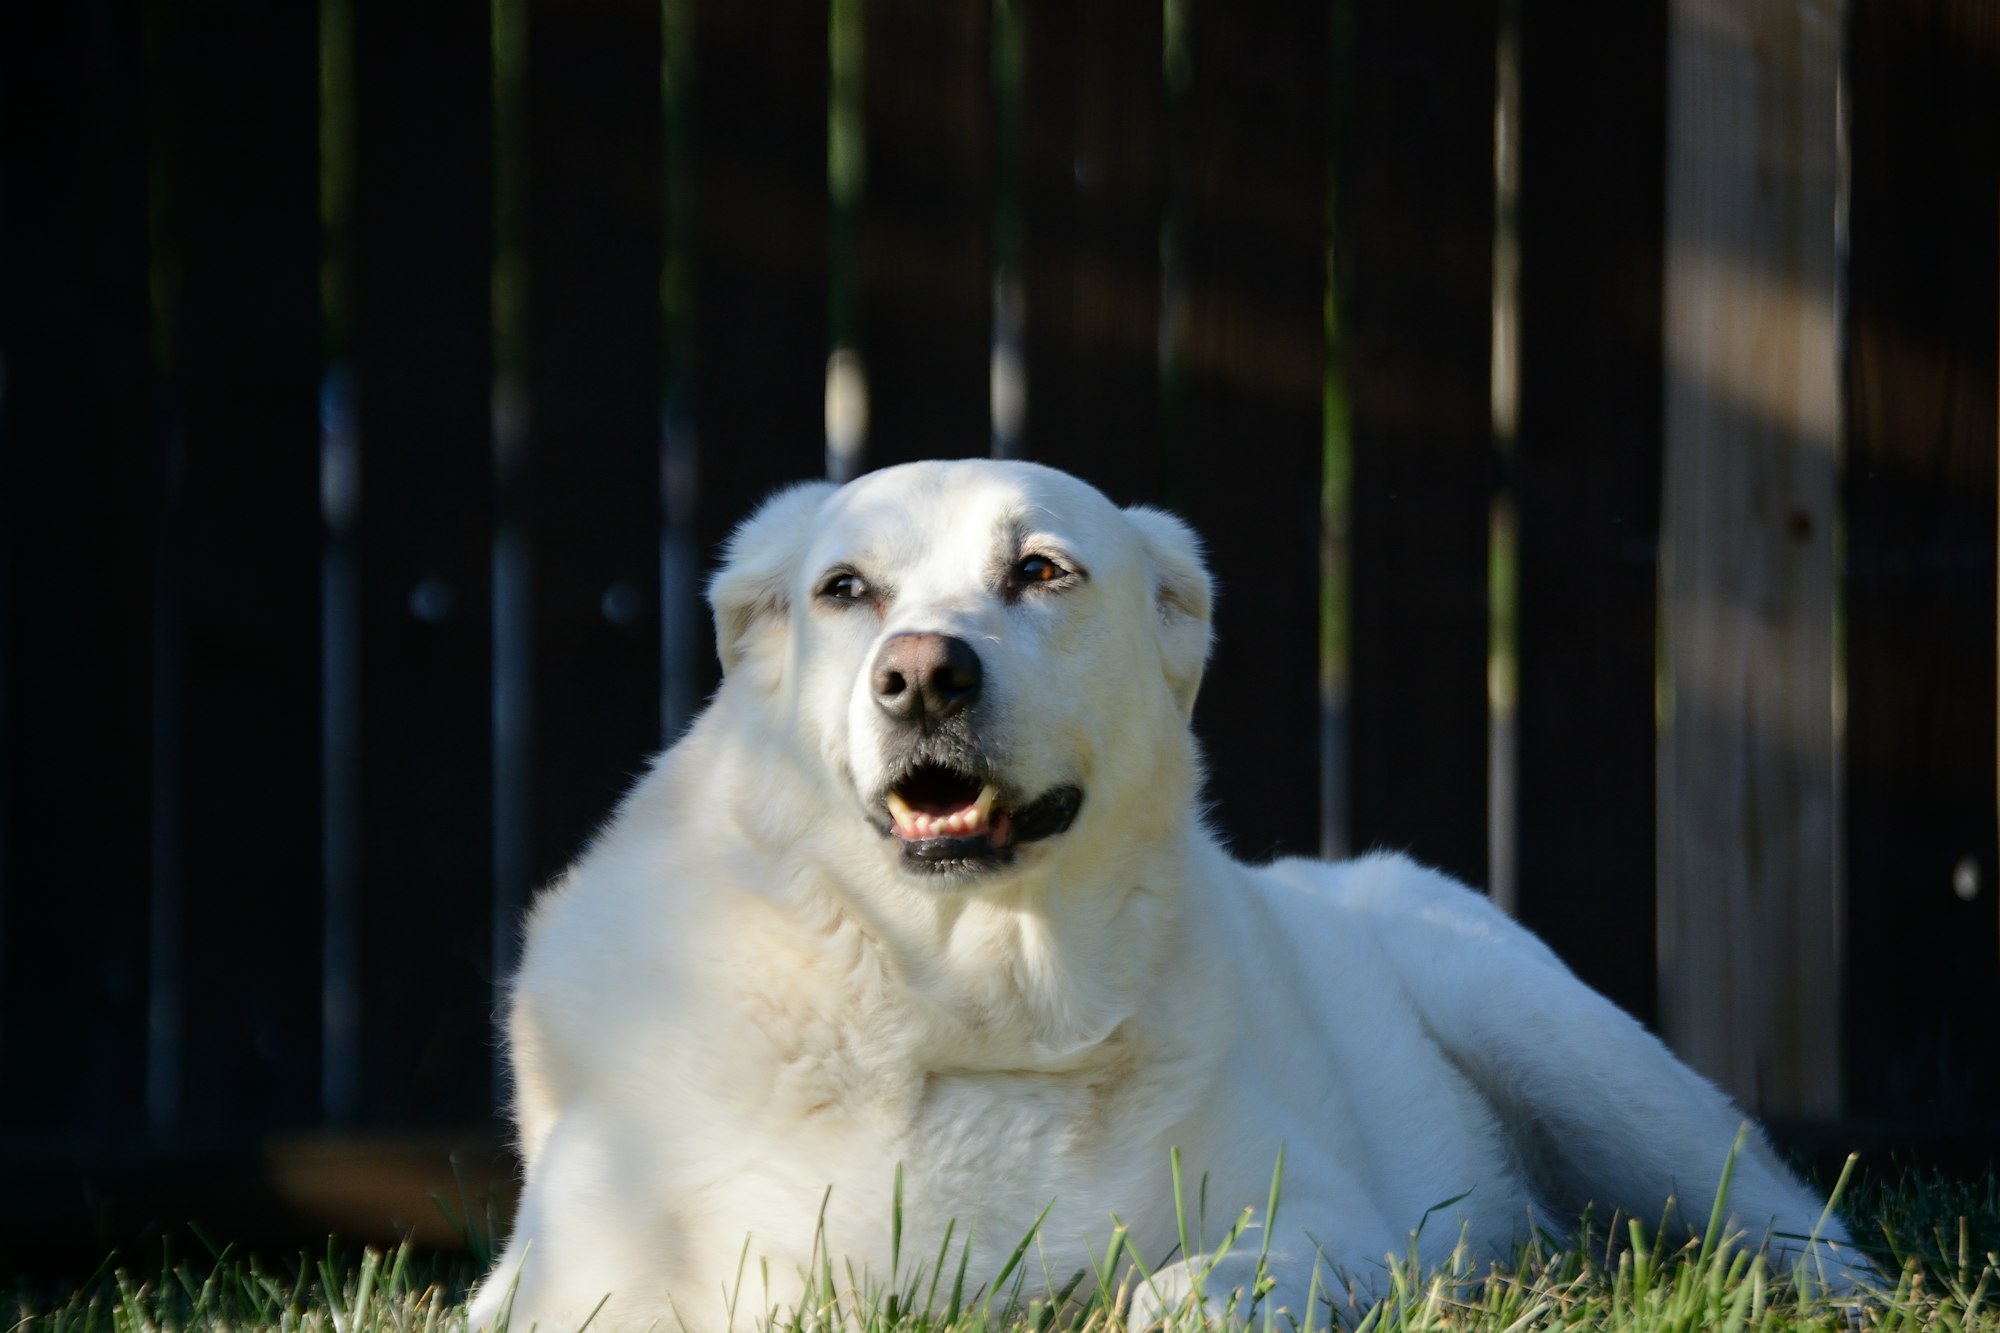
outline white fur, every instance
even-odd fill
[[[1190,1199],[1204,1177],[1208,1240],[1264,1197],[1282,1144],[1283,1193],[1271,1242],[1279,1301],[1302,1310],[1315,1269],[1368,1286],[1390,1254],[1440,1258],[1461,1236],[1498,1252],[1535,1225],[1562,1228],[1587,1205],[1658,1221],[1670,1197],[1702,1221],[1741,1119],[1729,1103],[1481,896],[1397,856],[1248,867],[1232,859],[1196,814],[1201,765],[1187,723],[1208,646],[1209,585],[1192,534],[1166,514],[1116,508],[1083,482],[1028,463],[922,463],[780,493],[738,531],[711,592],[727,677],[710,706],[629,795],[596,844],[534,908],[507,1024],[526,1186],[506,1254],[474,1300],[474,1323],[490,1324],[511,1298],[514,1329],[573,1327],[609,1296],[593,1327],[722,1330],[748,1237],[737,1327],[797,1298],[821,1221],[834,1257],[886,1277],[895,1173],[904,1170],[903,1264],[936,1255],[948,1221],[972,1244],[971,1279],[985,1280],[1048,1206],[1031,1272],[1063,1282],[1103,1252],[1117,1217],[1148,1264],[1177,1258],[1169,1150],[1179,1148]],[[903,630],[951,633],[976,646],[986,674],[974,721],[1017,791],[1075,783],[1085,799],[1069,831],[1022,847],[1011,868],[966,879],[908,871],[867,807],[897,744],[866,683],[877,645]],[[1814,1231],[1822,1207],[1752,1136],[1729,1200],[1749,1233]],[[1030,552],[1054,556],[1084,581],[1009,599],[995,573]],[[816,595],[835,566],[862,574],[875,600],[841,606]],[[1135,1319],[1190,1283],[1181,1264]]]

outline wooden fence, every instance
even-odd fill
[[[1118,499],[1169,504],[1204,532],[1221,586],[1218,652],[1198,711],[1218,823],[1243,854],[1398,846],[1495,891],[1579,970],[1761,1110],[1864,1143],[1992,1139],[2000,1117],[2000,916],[1996,916],[1996,330],[2000,313],[2000,14],[1983,0],[1639,0],[1553,14],[1541,6],[977,0],[95,0],[0,9],[0,1246],[0,1260],[128,1239],[142,1223],[386,1225],[389,1204],[327,1205],[385,1159],[328,1148],[354,1135],[490,1143],[494,1004],[521,908],[717,680],[700,584],[727,527],[780,481],[919,457],[1014,452],[1078,471]],[[826,434],[828,365],[864,371],[866,440]]]

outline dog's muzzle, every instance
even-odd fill
[[[1010,798],[979,754],[967,718],[983,691],[983,667],[976,651],[962,639],[946,634],[912,632],[893,635],[882,644],[870,668],[870,687],[879,710],[911,741],[900,770],[875,803],[885,820],[884,833],[901,841],[904,867],[928,874],[975,873],[1011,864],[1016,847],[1067,831],[1081,806],[1081,788],[1059,785],[1024,803]]]

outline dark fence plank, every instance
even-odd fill
[[[986,456],[991,449],[990,374],[991,367],[994,199],[990,62],[991,6],[983,0],[870,0],[864,7],[863,103],[866,173],[859,241],[861,346],[868,378],[870,419],[863,465],[873,467],[925,457]]]
[[[660,741],[659,592],[663,325],[661,304],[662,208],[661,19],[659,5],[638,0],[529,0],[525,99],[528,392],[530,433],[525,462],[514,478],[530,548],[532,879],[542,881],[568,863]]]
[[[1278,851],[1317,852],[1320,838],[1319,553],[1325,354],[1326,212],[1331,41],[1326,7],[1274,4],[1255,8],[1193,5],[1186,44],[1192,80],[1180,103],[1180,241],[1186,317],[1170,411],[1177,437],[1167,497],[1204,536],[1219,588],[1216,652],[1196,710],[1196,728],[1209,761],[1208,794],[1221,827],[1239,854],[1262,859]]]
[[[1351,56],[1340,76],[1347,104],[1339,156],[1336,280],[1352,419],[1353,459],[1350,821],[1355,848],[1397,848],[1480,885],[1487,872],[1488,558],[1492,488],[1490,365],[1495,10],[1366,4],[1355,9]]]
[[[159,458],[149,346],[142,6],[133,3],[96,6],[10,6],[0,14],[0,353],[7,377],[0,396],[0,844],[0,1132],[127,1135],[146,1123],[149,880],[152,802],[151,688],[153,564],[158,533]]]
[[[1860,0],[1849,9],[1848,60],[1851,160],[1847,505],[1847,1086],[1850,1112],[1908,1117],[2000,1113],[2000,962],[1996,962],[1995,712],[1996,288],[2000,288],[2000,12],[1976,0]]]
[[[1082,474],[1122,501],[1157,499],[1163,488],[1160,418],[1160,235],[1166,207],[1165,89],[1162,77],[1163,19],[1161,8],[1083,0],[1079,3],[1028,5],[1024,10],[1024,155],[1021,185],[1026,306],[1025,357],[1027,380],[1026,453],[1039,460]]]
[[[1518,426],[1512,481],[1518,519],[1518,741],[1515,912],[1592,985],[1649,1023],[1656,1012],[1655,921],[1656,610],[1662,438],[1661,348],[1667,5],[1652,0],[1591,9],[1584,34],[1576,14],[1521,7],[1520,365]],[[1576,59],[1579,40],[1593,58]]]
[[[721,675],[702,589],[729,532],[764,496],[782,484],[823,474],[825,467],[824,390],[827,358],[831,205],[827,182],[828,17],[826,0],[712,0],[695,8],[690,206],[694,214],[695,318],[693,385],[697,462],[694,490],[694,579],[667,590],[695,625],[697,700],[711,692]]]
[[[475,1118],[490,1110],[492,843],[492,479],[490,310],[492,207],[490,18],[480,0],[355,0],[354,375],[361,464],[357,544],[359,633],[358,1088],[344,1101],[374,1125]]]
[[[158,29],[165,261],[174,278],[167,343],[178,437],[170,482],[173,572],[168,591],[165,708],[174,709],[163,764],[176,804],[162,814],[174,840],[165,889],[185,904],[163,939],[176,941],[182,991],[183,1127],[201,1137],[312,1120],[319,1107],[320,756],[319,237],[317,16],[312,8],[223,0],[165,7]]]

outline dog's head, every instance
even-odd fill
[[[911,464],[870,474],[842,488],[814,483],[778,493],[735,533],[710,590],[728,695],[766,719],[765,733],[791,746],[882,854],[908,872],[956,882],[994,875],[1081,837],[1110,817],[1125,835],[1186,817],[1195,762],[1187,725],[1209,646],[1210,585],[1193,535],[1177,519],[1145,508],[1119,509],[1089,485],[1044,466],[981,461]]]

